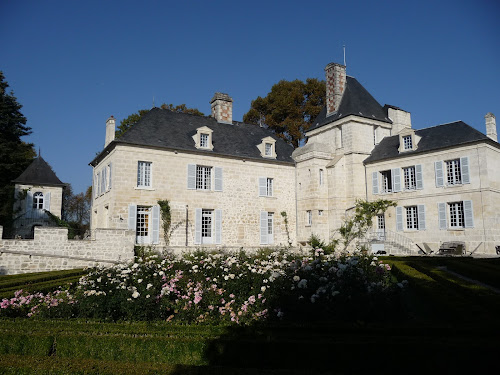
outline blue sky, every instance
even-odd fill
[[[0,0],[0,67],[19,102],[33,132],[26,140],[34,143],[62,181],[71,183],[75,192],[84,191],[91,183],[91,168],[87,165],[104,146],[105,120],[112,114],[119,121],[140,109],[152,107],[153,95],[157,106],[162,103],[185,104],[209,115],[209,101],[216,91],[228,93],[233,99],[233,119],[240,120],[250,107],[252,100],[269,92],[272,85],[282,79],[324,78],[324,67],[330,62],[343,62],[342,45],[346,45],[347,74],[355,77],[382,104],[392,104],[411,112],[415,129],[461,120],[485,133],[484,116],[489,111],[500,117],[500,4],[497,0],[449,1],[313,1],[163,1],[34,1]]]

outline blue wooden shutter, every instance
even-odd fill
[[[470,184],[470,180],[469,163],[469,158],[467,157],[461,157],[460,160],[461,176],[462,184]]]
[[[108,186],[108,190],[110,190],[112,186],[112,163],[109,163],[108,168],[109,166]]]
[[[28,212],[32,211],[33,207],[33,193],[32,191],[28,191],[27,193],[26,200],[26,212]]]
[[[446,203],[438,203],[438,211],[439,229],[441,230],[445,230],[447,229],[446,210]]]
[[[188,164],[187,179],[187,188],[190,189],[196,189],[196,165],[194,164]]]
[[[50,211],[51,193],[49,192],[45,193],[44,192],[43,199],[43,209],[49,211]]]
[[[160,221],[159,206],[155,204],[152,208],[152,243],[154,244],[158,244],[159,242],[159,235]]]
[[[417,206],[418,218],[418,230],[424,230],[426,229],[425,216],[425,206],[423,205],[419,205]]]
[[[436,187],[443,187],[444,185],[444,176],[443,165],[443,161],[436,161],[435,164],[435,173],[436,183]]]
[[[396,207],[396,230],[399,231],[403,231],[403,207]]]
[[[268,215],[267,211],[261,211],[260,214],[260,243],[263,244],[268,244],[268,238],[267,219]]]
[[[422,169],[422,165],[415,165],[416,184],[416,189],[423,189],[423,178]]]
[[[215,244],[221,244],[222,242],[222,210],[216,208],[215,213]]]
[[[467,201],[463,201],[464,213],[464,227],[467,228],[473,228],[474,226],[472,201],[470,200],[465,200]]]
[[[373,172],[372,175],[372,193],[375,194],[379,194],[378,174],[378,173],[379,172]]]
[[[215,167],[214,170],[214,190],[217,191],[223,191],[223,169],[220,167]]]
[[[98,196],[98,178],[99,178],[98,174],[95,174],[94,179],[93,192],[94,198],[97,198]]]
[[[128,229],[131,230],[136,230],[136,222],[137,210],[137,206],[135,205],[129,205],[128,212]]]
[[[195,244],[201,244],[201,239],[202,235],[201,231],[202,223],[202,209],[200,208],[195,208]]]
[[[266,196],[267,194],[267,189],[266,185],[267,179],[266,177],[259,177],[259,196]],[[267,241],[266,242],[267,244]]]
[[[393,168],[391,172],[392,176],[392,187],[393,192],[397,192],[401,191],[401,171],[399,168],[395,168],[394,170]]]

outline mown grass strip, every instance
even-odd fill
[[[41,282],[74,276],[80,276],[85,275],[86,271],[82,269],[74,269],[72,270],[54,271],[38,273],[33,273],[10,275],[6,275],[0,276],[0,290],[4,288],[15,286]]]
[[[496,265],[496,264],[482,262],[478,262],[475,260],[469,261],[465,261],[459,259],[448,262],[446,266],[451,270],[457,273],[491,286],[500,289],[500,264]]]
[[[15,287],[4,288],[0,290],[0,299],[8,298],[12,298],[17,290],[22,290],[26,292],[33,293],[37,292],[46,293],[54,291],[58,289],[65,288],[70,284],[78,282],[80,276],[71,276],[69,277],[54,279],[47,281],[40,282],[14,286]]]

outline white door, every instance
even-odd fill
[[[151,219],[151,207],[137,206],[136,225],[136,244],[151,244],[151,222],[150,217]]]
[[[385,216],[384,214],[380,214],[378,215],[377,216],[377,239],[380,240],[385,240]]]
[[[213,210],[208,210],[204,209],[202,210],[201,243],[204,244],[213,244],[214,242],[214,237],[213,233],[214,229],[213,222]]]

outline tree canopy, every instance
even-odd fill
[[[36,154],[33,147],[33,144],[22,141],[21,137],[26,136],[32,133],[31,128],[26,125],[27,120],[21,112],[22,105],[18,103],[12,91],[7,92],[8,85],[2,72],[0,70],[0,224],[8,227],[11,222],[14,199],[14,183],[11,181],[15,179],[29,166]]]
[[[314,78],[309,78],[304,82],[300,80],[289,81],[283,80],[272,86],[271,90],[264,99],[260,96],[251,103],[251,109],[243,116],[243,122],[265,126],[275,132],[277,136],[283,139],[295,148],[299,146],[301,141],[305,138],[305,133],[311,126],[314,120],[320,112],[325,102],[326,89],[325,82]]]
[[[142,118],[146,114],[150,111],[147,109],[140,109],[137,113],[133,113],[123,120],[120,123],[115,133],[115,138],[119,138]],[[195,108],[190,108],[183,104],[175,106],[173,104],[169,104],[163,103],[160,108],[169,110],[174,112],[181,113],[185,113],[200,116],[204,116],[204,114]]]

